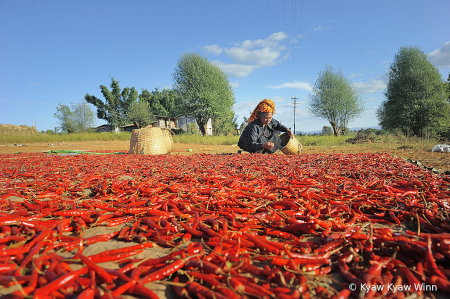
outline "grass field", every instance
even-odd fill
[[[129,141],[131,137],[131,132],[122,132],[120,133],[84,133],[62,134],[50,134],[28,135],[14,135],[10,136],[6,135],[0,135],[0,144],[17,144],[40,143],[72,142],[91,141]]]

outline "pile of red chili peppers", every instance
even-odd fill
[[[376,297],[401,298],[450,292],[450,223],[449,214],[450,177],[437,175],[405,161],[385,154],[313,155],[288,156],[280,155],[210,155],[202,154],[186,156],[96,155],[63,156],[35,154],[0,155],[0,284],[4,289],[17,288],[1,298],[119,298],[123,296],[159,298],[150,288],[152,282],[167,285],[167,297],[176,294],[181,298],[366,298]],[[119,240],[130,245],[88,256],[83,254],[83,249],[109,240]],[[159,258],[138,259],[136,255],[154,246],[166,247],[167,255]],[[118,228],[109,234],[83,237],[83,232],[99,226]],[[117,269],[109,269],[101,265],[106,262],[118,263]],[[70,258],[64,257],[61,252],[72,254]]]

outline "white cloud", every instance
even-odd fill
[[[363,74],[351,74],[350,77],[364,76],[363,75]]]
[[[274,86],[270,86],[268,87],[276,89],[287,88],[295,88],[302,89],[308,91],[312,91],[312,88],[310,84],[305,82],[301,82],[295,81],[293,82],[289,82]]]
[[[239,85],[241,84],[237,81],[233,83],[230,83],[230,84],[233,88],[241,86]]]
[[[264,39],[253,40],[247,40],[241,43],[242,44],[237,44],[236,46],[241,48],[250,50],[250,49],[266,47],[277,47],[280,41],[281,41],[287,38],[287,35],[283,32],[277,32],[279,33],[275,33]]]
[[[215,44],[212,45],[208,45],[201,48],[207,53],[210,53],[216,55],[220,55],[223,51],[223,50],[219,45]]]
[[[325,21],[327,22],[318,25],[312,30],[314,31],[318,31],[327,30],[331,28],[331,26],[327,24],[329,24],[333,22],[333,20],[329,20],[331,21]]]
[[[433,63],[436,67],[441,68],[445,68],[450,67],[450,41],[444,44],[441,49],[437,49],[428,54],[428,57],[431,63]]]
[[[281,96],[276,96],[268,99],[272,100],[274,103],[278,103],[286,101],[285,100],[285,98]]]
[[[280,55],[280,50],[273,48],[265,47],[265,48],[253,50],[249,50],[241,48],[235,48],[225,49],[225,54],[234,60],[239,63],[248,64],[254,64],[258,66],[267,66],[274,65],[276,60]]]
[[[331,28],[331,26],[327,26],[326,24],[331,22],[333,21],[329,21],[324,24],[320,24],[312,30],[314,31],[318,31],[327,30]]]
[[[227,63],[217,60],[212,62],[216,64],[230,77],[245,77],[258,68],[271,66],[281,62],[289,57],[288,53],[283,53],[286,49],[286,47],[279,43],[289,37],[283,32],[277,32],[264,39],[250,40],[246,40],[229,48],[223,48],[216,44],[202,47],[204,51],[215,55],[219,55],[223,53],[227,56],[232,59],[232,63]]]
[[[380,78],[372,79],[367,82],[357,82],[352,84],[357,88],[357,91],[361,94],[371,93],[386,89],[386,83],[379,77]]]
[[[317,26],[317,27],[312,30],[314,31],[319,31],[323,30],[324,26],[323,28],[323,25],[321,25]]]
[[[245,77],[249,75],[255,68],[256,67],[251,65],[237,64],[230,64],[216,60],[211,62],[215,64],[221,69],[230,77]]]

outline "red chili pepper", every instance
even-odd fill
[[[120,231],[115,231],[115,232],[108,234],[94,236],[87,238],[84,239],[84,244],[86,245],[90,245],[99,242],[105,242],[119,235]]]
[[[173,259],[178,256],[185,252],[185,249],[180,249],[182,250],[178,250],[171,253],[170,254],[160,258],[151,259],[147,259],[143,261],[142,260],[141,266],[147,266],[160,264],[172,259]],[[134,269],[135,265],[133,264],[130,264],[125,267],[126,268],[121,268],[125,271],[129,271],[133,269]]]
[[[190,275],[198,279],[203,280],[207,282],[216,289],[216,290],[229,298],[233,299],[237,299],[238,298],[234,292],[230,289],[225,286],[219,281],[213,277],[207,274],[202,273],[194,271],[190,271],[189,274]]]
[[[442,279],[444,278],[434,275],[428,279],[428,283],[431,285],[436,285],[438,290],[442,292],[442,291],[446,292],[450,292],[450,282],[446,279]]]
[[[438,268],[435,262],[435,260],[432,253],[431,246],[431,239],[429,235],[427,238],[427,248],[426,257],[425,259],[428,266],[429,267],[431,268],[432,273],[436,274],[442,278],[444,279],[448,279],[444,273]]]
[[[95,263],[101,263],[115,261],[121,260],[131,256],[139,254],[139,253],[143,252],[142,248],[141,250],[137,250],[129,252],[122,253],[110,255],[104,255],[92,257],[91,256],[90,260]]]
[[[90,215],[92,212],[93,211],[85,210],[67,210],[65,211],[56,211],[51,213],[52,216],[58,216],[69,217],[86,215]]]
[[[82,254],[78,254],[74,257],[76,258],[80,258],[82,262],[88,266],[91,270],[96,272],[98,275],[100,277],[109,284],[113,284],[113,280],[111,276],[102,268],[97,265],[88,258],[82,255]]]
[[[244,235],[247,239],[255,244],[255,246],[264,251],[267,251],[275,254],[279,254],[279,249],[278,249],[267,243],[262,239],[258,237],[254,236],[250,234],[244,234]]]
[[[84,267],[80,269],[70,273],[68,273],[37,289],[36,290],[34,294],[34,298],[44,298],[53,292],[58,290],[59,289],[64,286],[66,286],[66,287],[71,283],[78,277],[89,272],[89,268],[88,267]]]
[[[135,284],[137,285],[132,286],[127,292],[127,293],[139,295],[145,297],[143,298],[155,299],[159,299],[159,296],[158,296],[151,290],[141,285]]]
[[[216,299],[225,299],[229,298],[225,296],[208,288],[201,285],[196,282],[193,282],[186,285],[186,288],[190,294],[194,296],[196,295],[198,296],[199,294],[207,298],[211,299],[215,298]]]
[[[16,255],[25,253],[29,251],[30,251],[30,249],[26,247],[18,247],[20,248],[16,248],[6,249],[0,250],[0,257],[5,256]]]
[[[95,296],[95,290],[91,288],[87,288],[77,296],[77,299],[93,299]]]
[[[185,259],[180,259],[152,273],[151,273],[139,280],[139,284],[144,285],[150,282],[160,280],[165,277],[175,272],[182,267],[183,267],[186,261],[192,258],[193,257],[189,257]]]

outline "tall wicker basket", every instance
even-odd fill
[[[171,152],[173,148],[173,140],[172,135],[169,129],[164,128],[162,130],[164,137],[167,150],[167,152]]]
[[[286,147],[284,151],[282,151],[286,154],[291,155],[295,155],[300,154],[302,150],[302,146],[300,142],[295,138],[291,139],[289,134],[287,133],[283,133],[280,137],[282,145]]]
[[[150,155],[167,154],[168,151],[165,140],[166,138],[163,133],[161,128],[155,127],[148,127],[141,129],[136,129],[132,131],[132,135],[130,141],[130,147],[129,154],[145,154]]]

